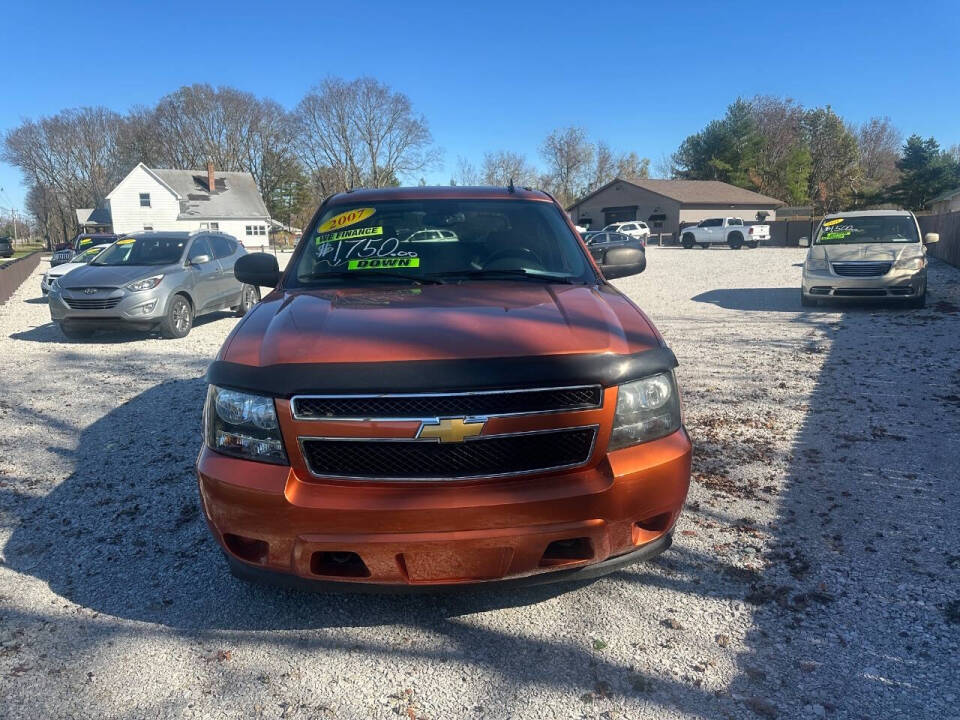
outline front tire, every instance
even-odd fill
[[[240,303],[235,310],[237,317],[243,317],[260,299],[259,288],[250,285],[244,284],[241,291],[241,299]]]
[[[925,288],[922,294],[908,301],[907,306],[910,308],[914,308],[918,309],[926,307],[926,290]]]
[[[691,249],[695,246],[695,241],[693,235],[687,234],[682,237],[682,245],[684,249]]]
[[[168,339],[177,339],[185,337],[192,328],[194,318],[193,307],[187,298],[182,295],[175,295],[171,300],[166,314],[160,324],[161,335]]]

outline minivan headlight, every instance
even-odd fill
[[[681,425],[681,411],[680,400],[673,372],[666,372],[620,385],[618,390],[616,411],[608,449],[613,450],[653,440],[674,433]]]
[[[917,271],[922,269],[925,265],[925,259],[922,255],[916,256],[909,256],[905,257],[902,255],[895,263],[894,268],[902,270],[913,270]]]
[[[813,272],[824,271],[828,271],[828,264],[826,258],[807,258],[805,265],[805,270]]]
[[[214,451],[247,459],[277,464],[288,464],[278,423],[273,398],[226,389],[210,385],[204,412],[205,443]]]

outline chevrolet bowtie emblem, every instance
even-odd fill
[[[465,418],[446,418],[438,420],[423,421],[417,435],[417,439],[435,439],[442,443],[463,442],[465,438],[481,435],[486,419],[479,418],[468,423]]]

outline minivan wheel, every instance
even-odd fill
[[[176,339],[185,337],[191,330],[194,318],[193,309],[187,298],[182,295],[176,295],[171,300],[165,316],[160,324],[161,335],[165,338]]]
[[[911,308],[924,308],[926,305],[926,289],[924,289],[924,292],[920,295],[908,301],[907,305]]]
[[[83,328],[63,322],[58,324],[61,332],[69,339],[79,339],[91,337],[93,333],[93,329],[87,328]]]
[[[692,235],[687,234],[682,237],[682,245],[684,249],[691,249],[694,247],[695,243],[694,239]]]
[[[243,317],[260,299],[259,288],[250,285],[244,284],[241,291],[241,301],[235,310],[238,317]]]

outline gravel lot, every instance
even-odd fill
[[[230,577],[199,513],[192,464],[198,449],[204,369],[236,320],[225,314],[202,320],[185,341],[120,334],[71,343],[51,324],[34,275],[0,313],[0,718],[606,718],[959,718],[960,510],[960,271],[933,261],[930,306],[925,311],[862,307],[804,313],[798,302],[802,250],[651,249],[646,273],[617,283],[649,313],[678,355],[688,423],[696,445],[693,488],[673,549],[658,559],[591,583],[526,590],[423,597],[323,596],[246,585]]]

